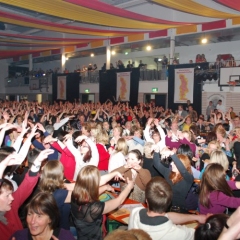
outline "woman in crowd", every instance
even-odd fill
[[[123,138],[122,138],[118,139],[118,140],[114,150],[114,146],[111,146],[110,149],[111,156],[110,156],[108,168],[108,172],[111,172],[116,169],[126,164],[126,159],[125,159],[128,152],[128,146],[125,139]]]
[[[35,160],[29,172],[25,176],[23,181],[17,190],[13,193],[13,186],[10,181],[3,178],[3,173],[7,166],[15,165],[19,165],[23,160],[22,156],[14,153],[9,155],[6,154],[7,157],[5,159],[1,159],[0,166],[0,231],[2,240],[9,240],[9,237],[16,231],[22,229],[22,224],[20,220],[18,215],[18,211],[21,206],[24,202],[31,194],[38,180],[38,172],[41,166],[42,161],[48,157],[48,155],[52,153],[52,150],[43,150]]]
[[[210,216],[204,224],[198,226],[195,232],[195,235],[194,239],[197,240],[217,240],[221,233],[223,229],[226,225],[227,219],[228,221],[229,216],[225,214],[215,214],[211,216]]]
[[[64,171],[63,166],[61,162],[56,160],[54,160],[47,162],[47,163],[44,167],[41,176],[41,180],[39,186],[39,190],[42,192],[46,192],[52,194],[54,198],[55,199],[59,210],[60,216],[59,220],[60,224],[59,223],[60,228],[63,228],[69,230],[70,226],[69,226],[70,204],[69,205],[71,198],[72,191],[67,191],[69,190],[65,189],[64,182]]]
[[[139,202],[145,202],[145,190],[146,184],[150,181],[151,177],[149,170],[145,169],[142,168],[143,157],[142,156],[141,152],[138,150],[133,150],[128,153],[127,160],[125,165],[119,168],[115,169],[115,171],[119,171],[121,173],[126,177],[127,177],[135,182],[133,190],[130,195],[129,198],[130,198]],[[121,189],[123,189],[126,187],[126,183],[122,181],[120,183]]]
[[[232,190],[240,189],[240,182],[226,181],[226,172],[222,165],[216,163],[212,163],[207,166],[203,175],[200,187],[199,204],[200,213],[205,214],[209,213],[214,214],[223,213],[227,207],[233,208],[237,208],[240,204],[240,198],[233,197]]]
[[[41,239],[48,240],[56,239],[61,240],[73,240],[75,239],[69,230],[58,228],[59,214],[57,205],[53,196],[49,193],[40,192],[36,195],[30,202],[27,207],[27,215],[26,220],[28,228],[23,230],[20,230],[13,234],[12,238],[9,239],[24,240],[28,239],[37,240]]]
[[[99,159],[98,168],[100,171],[101,175],[105,174],[108,172],[108,168],[110,155],[106,147],[109,143],[109,137],[106,131],[104,130],[97,134],[96,140],[97,144],[96,144],[99,155]]]
[[[155,151],[153,159],[155,168],[161,173],[170,185],[172,187],[173,193],[172,205],[175,206],[179,207],[181,212],[186,212],[187,208],[185,200],[187,195],[194,180],[191,169],[191,165],[189,159],[186,155],[180,154],[176,155],[173,151],[171,151],[167,148],[161,151],[161,159],[159,153],[159,149],[155,149]],[[172,167],[171,169],[163,165],[161,162],[165,157],[169,157],[170,155],[172,159],[171,165]]]
[[[74,224],[77,230],[77,239],[80,240],[90,240],[88,239],[101,240],[102,238],[101,226],[102,224],[102,215],[110,212],[118,207],[125,199],[133,188],[134,182],[126,178],[127,185],[124,190],[120,193],[118,197],[113,199],[106,202],[99,202],[99,186],[103,185],[112,179],[116,174],[115,172],[110,174],[104,175],[100,180],[100,175],[97,167],[93,166],[86,166],[82,168],[77,177],[71,200],[71,212]]]

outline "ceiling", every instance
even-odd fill
[[[85,43],[95,42],[94,41],[126,36],[142,33],[150,33],[155,31],[174,28],[194,26],[221,20],[236,20],[240,19],[240,5],[238,0],[226,1],[228,0],[217,0],[213,1],[205,0],[183,0],[179,1],[171,0],[95,0],[88,1],[84,0],[20,0],[0,0],[0,22],[4,23],[5,30],[0,30],[0,58],[7,58],[39,51],[45,51]],[[227,28],[210,31],[191,33],[176,36],[176,46],[187,46],[199,44],[200,40],[203,36],[208,37],[212,43],[227,41],[235,41],[240,40],[240,22],[238,27],[237,25]],[[146,46],[146,41],[139,41],[136,43],[130,43],[120,44],[115,46],[116,51],[123,52],[140,51]],[[164,48],[170,46],[170,39],[168,35],[163,38],[159,39],[148,40],[154,48]],[[71,57],[76,57],[88,55],[88,50],[79,50]],[[106,50],[100,47],[95,50],[97,55]]]

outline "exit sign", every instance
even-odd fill
[[[158,88],[152,88],[152,92],[158,92]]]

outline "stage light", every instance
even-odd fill
[[[125,52],[125,55],[128,55],[128,52]]]
[[[163,60],[160,58],[158,58],[159,63],[161,61]]]
[[[206,38],[204,38],[200,41],[204,44],[206,44],[208,41],[208,39]]]
[[[111,50],[111,54],[114,55],[117,53],[113,50],[112,52]]]
[[[152,48],[149,44],[146,48],[147,51],[150,51]]]
[[[89,56],[94,57],[94,53],[90,53],[92,54]]]

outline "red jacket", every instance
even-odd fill
[[[33,190],[38,180],[39,175],[33,176],[29,176],[29,173],[27,173],[23,181],[20,185],[18,189],[12,194],[14,199],[12,203],[12,207],[10,211],[6,212],[5,216],[7,220],[7,225],[3,224],[5,223],[0,222],[0,239],[3,240],[9,240],[10,236],[18,230],[24,229],[18,215],[18,211],[20,207],[28,197],[29,197]]]
[[[73,180],[75,170],[75,166],[76,164],[74,155],[70,152],[70,151],[66,146],[63,150],[57,142],[54,142],[54,143],[50,145],[61,153],[60,162],[63,164],[64,168],[64,176],[69,180]]]
[[[106,149],[104,145],[97,143],[99,144],[96,144],[99,154],[99,160],[98,169],[101,170],[108,170],[108,164],[110,156],[110,155]]]

